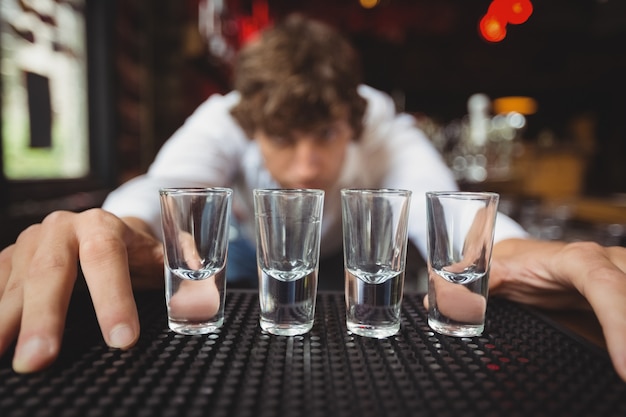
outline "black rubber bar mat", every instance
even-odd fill
[[[128,351],[112,350],[106,347],[99,332],[88,297],[76,297],[71,307],[60,359],[45,371],[30,375],[17,375],[11,370],[9,354],[0,359],[0,416],[81,416],[318,416],[322,417],[365,416],[626,416],[626,385],[617,376],[606,353],[569,335],[531,311],[512,303],[494,298],[490,299],[486,331],[482,337],[460,339],[438,335],[429,329],[420,295],[404,294],[402,329],[396,336],[382,340],[364,338],[346,333],[344,296],[339,293],[319,293],[315,324],[312,331],[304,336],[278,337],[263,333],[258,324],[258,295],[254,292],[230,291],[227,296],[225,325],[218,333],[205,336],[181,336],[167,330],[163,294],[155,292],[137,294],[143,334],[137,345]]]

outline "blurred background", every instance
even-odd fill
[[[500,209],[520,221],[534,236],[545,239],[594,240],[604,244],[626,244],[626,3],[621,0],[541,0],[509,1],[509,11],[496,7],[503,2],[485,0],[2,0],[0,6],[1,138],[0,155],[0,248],[14,241],[19,231],[54,210],[80,210],[99,206],[110,189],[145,171],[162,144],[196,107],[211,94],[229,92],[232,58],[241,45],[274,21],[291,12],[300,11],[336,26],[351,39],[362,57],[365,82],[391,94],[400,110],[413,114],[453,170],[462,188],[497,191],[502,195]]]

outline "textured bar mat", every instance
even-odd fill
[[[312,331],[305,336],[279,337],[263,333],[258,324],[258,299],[256,292],[230,291],[227,296],[225,327],[218,333],[206,336],[179,336],[167,329],[162,292],[137,294],[143,333],[137,345],[129,351],[110,350],[103,344],[88,297],[77,297],[72,304],[60,360],[43,372],[24,376],[12,372],[8,355],[0,359],[0,416],[81,416],[318,416],[323,417],[366,416],[626,416],[626,385],[617,376],[606,353],[572,337],[538,315],[518,305],[494,298],[490,299],[486,332],[482,337],[460,339],[438,335],[428,328],[420,295],[405,295],[402,327],[399,335],[383,340],[375,340],[352,335],[346,332],[344,295],[337,293],[321,293],[318,298],[316,322]]]

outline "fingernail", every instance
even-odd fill
[[[13,361],[13,368],[15,372],[22,373],[32,372],[40,369],[52,359],[55,353],[56,347],[49,338],[45,338],[38,336],[33,336],[26,342],[21,345],[16,352]]]
[[[125,324],[121,324],[116,326],[110,331],[109,336],[109,343],[111,347],[118,348],[126,348],[132,345],[135,339],[135,333],[131,327]]]

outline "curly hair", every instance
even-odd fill
[[[361,81],[361,71],[357,54],[348,41],[332,28],[320,22],[309,19],[299,14],[292,14],[283,21],[264,31],[259,38],[245,46],[239,53],[234,71],[234,87],[241,95],[241,101],[230,111],[250,138],[257,129],[270,135],[286,137],[295,130],[309,131],[347,115],[356,140],[360,137],[366,103],[356,90]]]

